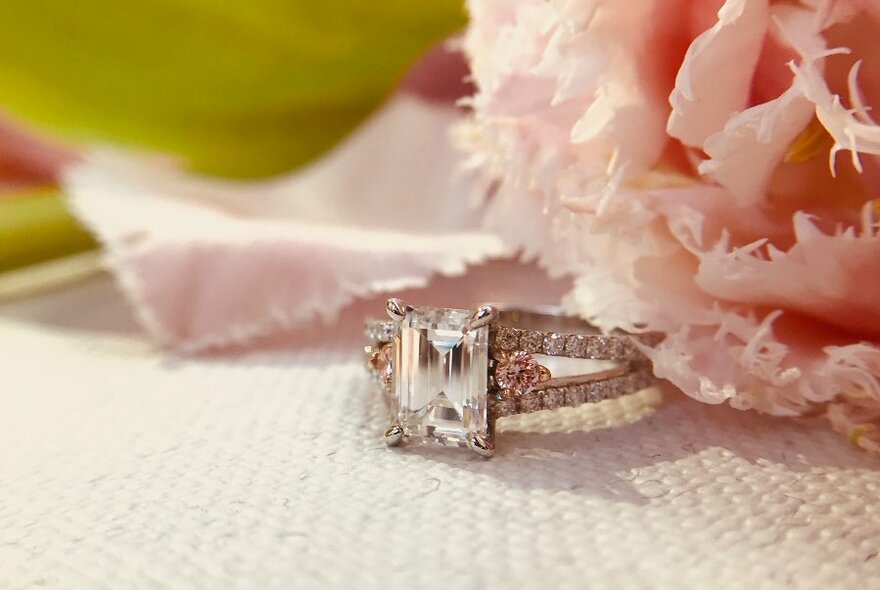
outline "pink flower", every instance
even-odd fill
[[[870,109],[880,107],[880,0],[804,0],[800,2],[760,0],[642,0],[630,3],[589,0],[470,0],[472,22],[465,41],[478,91],[471,102],[475,114],[458,132],[474,166],[496,186],[486,225],[555,273],[574,276],[577,284],[564,303],[604,328],[663,330],[668,339],[650,352],[658,373],[698,400],[783,415],[825,410],[832,423],[864,448],[880,453],[880,150],[880,129]]]

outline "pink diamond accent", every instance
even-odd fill
[[[519,393],[524,393],[529,391],[540,382],[541,374],[540,366],[528,352],[518,351],[498,361],[495,370],[495,379],[498,386],[504,389],[509,389]]]
[[[393,347],[391,343],[386,343],[373,353],[369,360],[369,365],[378,381],[387,384],[391,382],[393,366],[392,367]]]

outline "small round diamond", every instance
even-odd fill
[[[495,380],[499,387],[521,393],[527,392],[540,382],[541,376],[541,368],[531,355],[522,351],[518,351],[497,362],[495,373]]]
[[[526,331],[521,334],[520,341],[520,346],[528,353],[542,353],[544,340],[542,333],[538,332],[532,332]]]
[[[581,335],[571,335],[567,337],[565,347],[565,354],[571,357],[578,358],[582,358],[586,356],[587,348],[587,341],[585,336]]]
[[[565,388],[559,388],[551,387],[543,391],[544,397],[544,409],[555,409],[561,407],[565,404]]]
[[[544,349],[547,354],[552,355],[558,355],[563,352],[565,345],[565,337],[559,334],[553,334],[548,335],[544,339]]]
[[[369,361],[369,366],[375,378],[381,383],[388,384],[391,382],[393,366],[392,367],[393,347],[390,343],[386,343],[371,354]]]
[[[517,347],[518,340],[518,333],[512,329],[503,327],[500,327],[496,334],[495,343],[501,350],[511,350]]]

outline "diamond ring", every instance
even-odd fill
[[[475,311],[410,305],[398,299],[388,299],[386,306],[390,320],[368,320],[366,325],[368,368],[381,388],[392,419],[384,437],[390,447],[409,441],[448,447],[467,447],[483,456],[491,456],[494,450],[494,428],[496,419],[523,413],[596,402],[639,391],[657,382],[648,361],[638,346],[657,343],[658,334],[631,334],[620,331],[607,336],[585,321],[564,315],[556,308],[518,309],[486,304]],[[609,366],[587,372],[582,365],[599,361]]]

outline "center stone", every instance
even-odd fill
[[[487,435],[488,327],[467,329],[472,312],[465,310],[423,307],[413,307],[401,322],[394,340],[394,367],[393,388],[396,400],[396,421],[404,428],[404,436],[415,441],[450,446],[467,446],[468,433]]]

